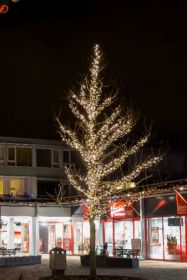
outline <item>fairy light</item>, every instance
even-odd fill
[[[66,126],[58,119],[59,127],[59,132],[62,140],[69,146],[79,152],[86,167],[86,174],[78,174],[72,167],[66,167],[65,172],[69,181],[79,192],[82,197],[82,201],[86,204],[89,210],[89,217],[93,217],[104,214],[108,209],[108,199],[115,200],[126,197],[129,204],[136,200],[140,197],[136,193],[143,195],[143,190],[136,191],[136,184],[133,183],[140,174],[147,169],[159,163],[162,157],[160,156],[150,158],[135,166],[130,172],[114,182],[105,182],[104,179],[113,172],[119,169],[126,161],[130,156],[140,152],[149,139],[149,134],[142,137],[133,145],[129,147],[126,145],[120,146],[118,155],[110,159],[110,156],[107,157],[108,149],[111,151],[110,155],[114,155],[117,148],[111,145],[117,140],[129,135],[136,123],[136,119],[134,113],[127,108],[125,114],[121,105],[114,105],[117,94],[107,95],[103,93],[103,83],[101,78],[102,64],[102,54],[100,50],[99,45],[95,45],[91,64],[89,70],[89,74],[81,84],[79,92],[72,90],[69,95],[69,106],[72,113],[77,119],[77,123],[78,131]],[[113,108],[113,112],[108,112],[107,108]],[[154,190],[156,188],[150,188],[150,192]]]

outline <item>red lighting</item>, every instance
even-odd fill
[[[9,8],[9,6],[5,4],[1,4],[0,7],[0,13],[3,14],[7,12],[8,12]]]

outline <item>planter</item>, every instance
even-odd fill
[[[123,258],[117,257],[99,256],[97,254],[96,259],[96,266],[99,267],[105,267],[122,268],[139,268],[139,259],[137,258]],[[90,256],[88,255],[82,255],[84,256],[80,256],[81,264],[83,266],[89,266],[90,264]]]
[[[135,277],[127,276],[115,276],[101,275],[97,275],[97,280],[147,280],[144,278]],[[90,277],[92,276],[86,275],[65,275],[61,278],[58,279],[61,280],[90,280],[88,279],[92,280],[94,279]],[[40,280],[53,280],[52,276],[45,276],[40,278],[38,279]]]
[[[41,256],[39,255],[37,256],[20,256],[10,257],[6,257],[0,258],[0,267],[16,266],[23,265],[28,265],[41,264]]]

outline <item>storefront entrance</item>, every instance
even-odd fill
[[[187,220],[185,216],[173,216],[171,217],[147,218],[146,224],[147,234],[147,245],[146,251],[148,259],[169,260],[176,261],[187,261],[186,242],[186,230]]]

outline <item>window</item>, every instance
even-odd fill
[[[32,148],[28,147],[8,147],[8,165],[13,166],[32,166]]]
[[[13,147],[8,147],[8,165],[15,166],[16,161],[15,160],[15,148]]]
[[[0,180],[0,195],[3,194],[4,194],[4,180]]]
[[[21,180],[19,179],[14,179],[10,180],[10,194],[13,195],[20,195],[21,193]]]
[[[0,146],[0,164],[4,164],[5,158],[4,147],[2,146]]]
[[[58,186],[60,182],[58,181],[45,181],[39,180],[37,186],[37,195],[40,197],[55,197],[56,193],[57,193],[59,188]]]
[[[49,167],[58,168],[60,167],[59,150],[57,149],[44,149],[40,148],[42,149],[37,149],[37,166],[40,167]]]
[[[37,166],[40,167],[51,167],[51,150],[49,149],[37,149]]]
[[[70,151],[63,151],[63,163],[65,164],[69,164],[70,162]]]
[[[22,147],[17,147],[16,150],[16,160],[17,166],[32,166],[32,148]]]
[[[59,168],[60,164],[59,166],[59,150],[52,150],[52,167],[57,168]]]

